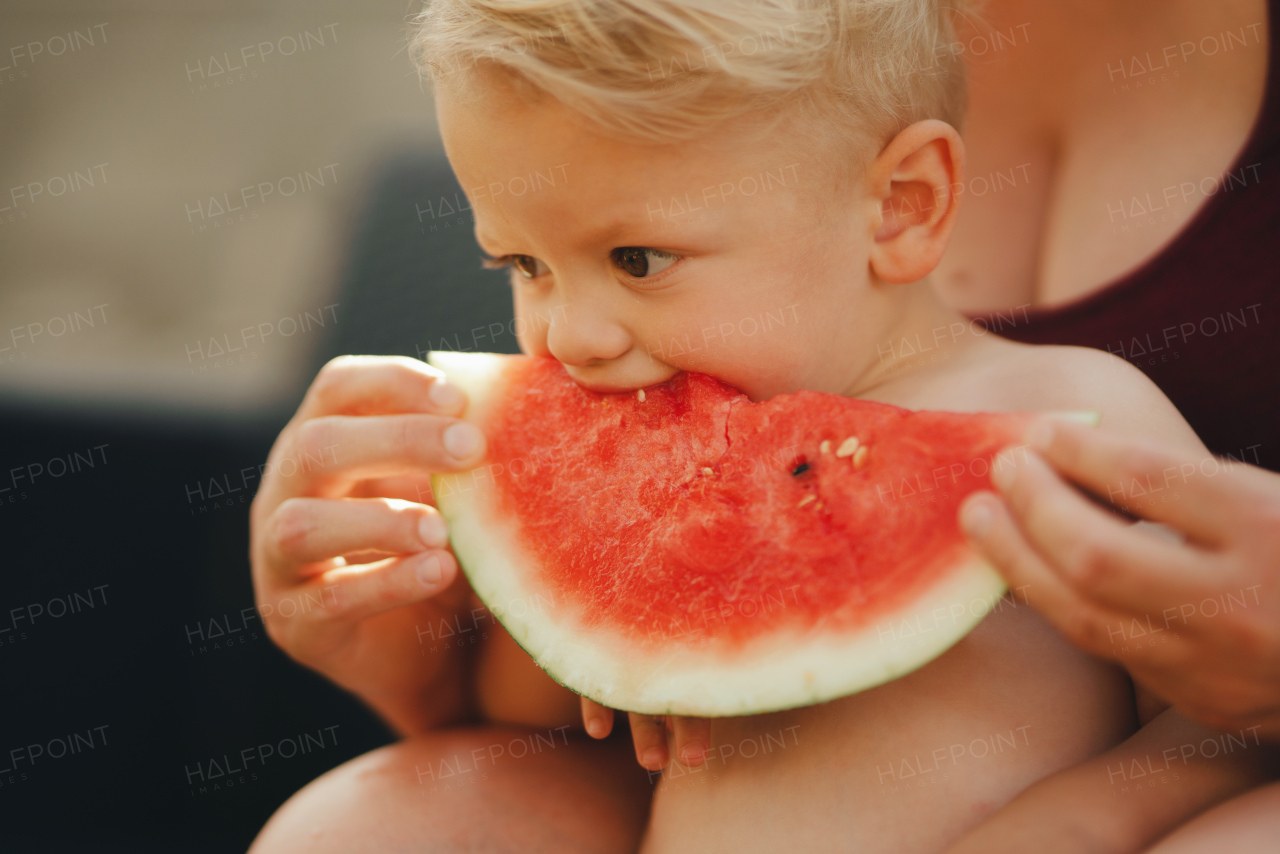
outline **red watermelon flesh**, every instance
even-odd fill
[[[450,523],[452,544],[476,592],[540,665],[569,688],[615,708],[652,713],[718,715],[760,712],[820,701],[870,687],[914,669],[947,649],[994,607],[1005,587],[997,575],[971,553],[956,524],[956,508],[968,493],[988,487],[993,455],[1020,440],[1028,415],[921,412],[831,394],[803,391],[758,403],[708,375],[685,373],[641,393],[601,394],[580,388],[555,359],[437,352],[429,358],[470,396],[469,414],[489,440],[485,464],[469,473],[433,478],[437,504]]]

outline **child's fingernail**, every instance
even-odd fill
[[[481,437],[478,430],[470,424],[463,422],[459,422],[452,425],[445,430],[443,436],[443,443],[447,452],[456,459],[462,460],[472,455],[479,448]]]
[[[442,548],[447,542],[448,538],[446,525],[442,517],[434,513],[429,513],[422,517],[419,523],[419,533],[421,542],[429,548]]]
[[[1040,451],[1048,451],[1054,437],[1054,428],[1052,424],[1042,418],[1032,423],[1025,435],[1026,442],[1033,448]]]
[[[437,585],[441,580],[443,573],[442,565],[440,559],[435,555],[431,555],[419,565],[417,573],[419,581],[425,586],[431,587]]]
[[[433,405],[444,410],[453,410],[461,401],[461,394],[456,387],[443,380],[436,380],[431,385],[428,391],[428,398]]]
[[[600,738],[604,736],[604,724],[602,720],[595,718],[587,721],[586,725],[586,729],[589,735],[594,738]]]
[[[643,753],[642,760],[642,765],[649,770],[659,770],[663,764],[662,752],[656,748],[650,748]]]
[[[682,757],[683,764],[687,766],[696,766],[702,763],[704,756],[704,749],[699,745],[690,745],[683,750]]]
[[[976,539],[984,536],[990,528],[993,516],[991,510],[985,502],[971,501],[964,508],[961,515],[961,524],[966,533],[971,537]]]

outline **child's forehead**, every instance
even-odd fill
[[[801,152],[791,136],[743,122],[696,139],[660,144],[632,141],[596,131],[559,102],[513,103],[507,98],[448,99],[440,99],[441,130],[453,168],[476,209],[478,222],[493,220],[478,229],[479,239],[509,230],[503,220],[553,216],[591,225],[590,238],[602,240],[643,220],[653,232],[709,220],[730,221],[744,217],[766,197],[776,201],[780,193],[801,193],[813,152]],[[695,209],[710,212],[694,216]]]
[[[629,137],[603,128],[549,95],[518,92],[502,78],[493,74],[477,77],[465,85],[437,89],[437,112],[451,162],[478,173],[492,171],[495,180],[515,165],[530,170],[568,163],[564,168],[581,173],[600,172],[619,180],[633,174],[649,179],[674,172],[752,172],[789,165],[813,150],[821,129],[780,122],[775,114],[747,113],[711,127],[692,137],[658,141]]]
[[[480,247],[493,255],[514,252],[537,255],[541,252],[559,250],[580,250],[593,252],[602,246],[660,245],[668,250],[706,248],[721,244],[726,233],[739,236],[750,232],[751,214],[740,207],[722,206],[721,210],[689,212],[684,215],[664,216],[672,211],[657,193],[611,197],[595,194],[588,198],[565,193],[559,205],[545,201],[529,205],[502,204],[500,199],[485,198],[489,190],[485,188],[471,194],[476,217],[475,236]]]

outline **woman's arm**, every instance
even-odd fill
[[[1046,854],[1118,854],[1141,851],[1174,828],[1212,806],[1261,783],[1275,769],[1278,752],[1259,738],[1259,726],[1223,733],[1200,726],[1169,708],[1123,743],[1104,754],[1037,782],[950,849],[947,854],[1021,854],[1030,850]]]

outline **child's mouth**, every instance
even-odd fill
[[[617,366],[617,369],[604,366],[575,366],[561,363],[570,377],[581,387],[589,391],[601,393],[631,393],[666,382],[681,372],[674,368],[659,375],[649,371],[638,372]]]

